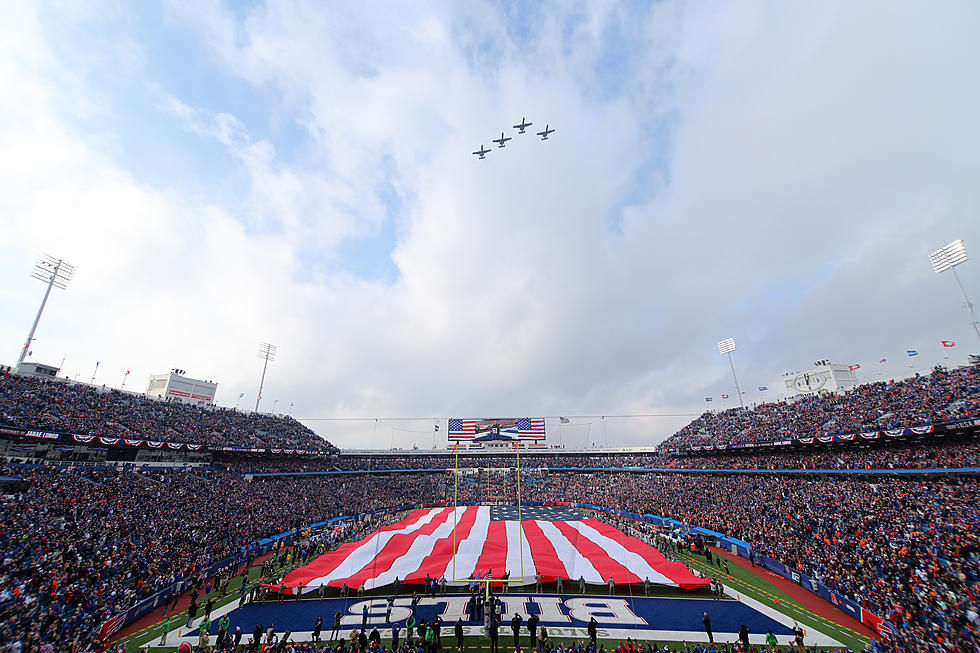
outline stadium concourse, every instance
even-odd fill
[[[243,627],[238,643],[246,647],[259,623],[281,642],[287,628],[306,634],[321,589],[311,576],[306,599],[280,604],[275,588],[296,569],[332,560],[387,531],[394,538],[421,521],[441,519],[457,492],[460,505],[515,505],[517,474],[508,456],[473,453],[460,457],[461,474],[450,474],[452,457],[431,451],[345,455],[293,420],[227,410],[202,410],[69,383],[0,376],[0,445],[4,494],[0,510],[0,651],[105,650],[129,624],[173,618],[171,629],[201,645],[200,626],[211,610],[210,630],[217,639],[223,616]],[[974,651],[978,645],[980,578],[980,485],[977,480],[980,374],[976,365],[887,384],[869,384],[839,397],[827,395],[703,415],[658,448],[630,451],[542,451],[521,461],[522,500],[528,504],[569,504],[591,529],[610,539],[633,538],[673,562],[722,579],[727,597],[733,594],[712,544],[810,588],[823,588],[832,599],[881,633],[867,648],[876,651]],[[621,600],[634,616],[666,627],[663,641],[707,641],[701,607],[709,596],[646,596],[642,574],[614,578],[612,590],[591,578],[587,592],[606,601],[601,615],[628,618]],[[755,650],[788,649],[794,616],[751,597],[748,589],[712,612],[713,628],[730,644],[743,622]],[[526,613],[574,618],[592,608],[577,601],[576,572],[566,569],[530,593]],[[362,619],[349,611],[359,586],[323,582],[322,609],[342,603],[359,628]],[[241,609],[232,579],[252,566]],[[235,630],[226,628],[212,648],[233,649]],[[585,532],[579,526],[547,526],[533,520],[540,532]],[[419,599],[416,614],[432,623],[435,607]],[[607,628],[606,646],[628,635],[626,628]],[[639,548],[637,555],[654,569],[657,554]],[[425,577],[398,580],[423,593]],[[464,610],[470,584],[466,582],[455,605]],[[412,610],[410,590],[393,607]],[[773,628],[778,644],[768,645],[763,627]],[[807,646],[842,638],[817,639],[811,626]],[[536,526],[517,526],[517,542],[523,537]],[[324,632],[329,632],[334,613],[325,612]],[[546,650],[563,645],[549,639],[540,644]],[[377,554],[359,568],[380,564]],[[368,618],[384,619],[372,605]],[[390,593],[395,581],[375,591]],[[533,544],[527,556],[537,565]]]

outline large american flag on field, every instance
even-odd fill
[[[519,438],[524,439],[545,439],[545,420],[542,418],[517,418],[516,425]]]
[[[321,585],[373,588],[392,584],[396,578],[402,583],[423,583],[427,575],[437,579],[444,576],[448,582],[464,583],[471,578],[500,578],[506,571],[512,581],[523,578],[525,583],[534,583],[536,573],[547,583],[559,576],[575,581],[581,577],[589,584],[606,584],[611,577],[616,584],[641,583],[648,578],[652,583],[694,589],[710,582],[696,576],[682,563],[668,562],[657,549],[597,519],[583,519],[579,511],[565,507],[540,506],[524,508],[522,521],[518,521],[516,507],[460,506],[416,510],[400,521],[381,528],[359,541],[345,544],[288,574],[283,582],[291,591],[298,586],[315,587]],[[454,527],[456,552],[454,561]]]
[[[466,440],[470,440],[475,437],[476,431],[477,420],[473,419],[461,419],[451,418],[448,423],[448,440],[453,441]]]

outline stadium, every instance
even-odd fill
[[[304,0],[9,3],[0,27],[0,403],[0,653],[962,653],[980,651],[980,327],[970,293],[978,293],[980,95],[975,84],[980,10],[972,3],[593,2],[321,3]]]
[[[974,365],[829,394],[702,415],[656,448],[587,450],[542,447],[537,434],[526,440],[503,420],[485,420],[485,435],[453,421],[459,440],[440,450],[349,452],[337,449],[291,418],[133,397],[119,391],[5,372],[0,384],[4,465],[4,625],[6,641],[57,641],[56,647],[168,650],[184,642],[196,647],[234,648],[340,646],[368,637],[367,647],[398,647],[447,638],[441,646],[486,646],[492,628],[508,647],[516,626],[522,647],[604,646],[683,650],[710,644],[738,647],[743,626],[752,646],[796,647],[797,628],[807,649],[917,650],[918,642],[942,639],[955,651],[975,647],[977,538],[980,366]],[[825,423],[846,416],[847,431],[825,431]]]

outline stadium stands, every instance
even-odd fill
[[[848,470],[881,469],[967,468],[980,466],[980,443],[972,437],[961,437],[935,442],[891,442],[864,446],[838,445],[818,450],[814,449],[770,452],[736,450],[718,452],[712,455],[637,454],[633,455],[609,454],[598,451],[590,455],[534,456],[521,457],[525,469],[547,468],[554,469],[618,468],[673,469],[749,469]],[[326,458],[288,458],[269,456],[247,458],[225,455],[217,457],[216,463],[236,473],[304,473],[342,471],[386,471],[390,470],[451,469],[456,465],[453,457],[435,454],[423,456],[388,456],[366,457],[338,456]],[[513,456],[459,456],[459,467],[465,469],[510,468],[516,464]]]
[[[30,489],[18,497],[5,499],[0,510],[4,556],[1,570],[0,611],[7,630],[4,641],[19,637],[35,643],[89,635],[106,617],[253,540],[337,514],[384,509],[448,497],[445,477],[438,474],[394,474],[272,479],[251,483],[227,472],[23,469],[5,468],[30,480]],[[915,642],[941,635],[959,646],[976,645],[976,598],[980,589],[980,536],[977,526],[980,485],[976,480],[829,480],[733,475],[717,476],[539,471],[524,476],[524,500],[579,501],[670,517],[749,541],[757,551],[797,567],[888,618],[905,642]],[[506,500],[513,491],[512,480],[500,475],[488,484],[461,484],[462,500],[483,501],[488,491]]]
[[[551,474],[525,483],[525,496],[543,500],[583,501],[672,518],[751,542],[755,550],[806,572],[887,618],[897,632],[898,650],[919,651],[919,643],[945,641],[944,650],[976,651],[980,640],[977,602],[980,595],[980,533],[979,529],[980,483],[976,478],[959,481],[887,480],[883,481],[795,479],[776,476],[762,477],[738,475],[703,477],[685,475],[603,476],[588,474]]]
[[[139,395],[112,390],[104,390],[88,385],[18,376],[7,373],[0,375],[0,424],[29,429],[85,435],[92,435],[164,442],[178,442],[249,448],[332,449],[331,445],[304,426],[291,418],[216,408],[207,408],[174,402],[157,401]]]
[[[975,365],[952,370],[937,368],[927,376],[917,376],[901,381],[864,384],[843,395],[829,393],[812,395],[790,402],[764,403],[746,410],[738,408],[715,412],[706,412],[665,441],[660,449],[681,449],[708,444],[761,443],[793,438],[853,433],[875,429],[888,429],[948,422],[980,414],[980,366]]]
[[[24,650],[38,650],[41,642],[55,642],[57,650],[64,650],[77,638],[88,640],[106,618],[152,594],[181,577],[194,575],[197,570],[260,538],[336,515],[391,509],[424,497],[441,496],[440,478],[410,475],[382,478],[368,476],[251,482],[223,472],[82,470],[4,468],[4,472],[20,474],[31,483],[27,491],[0,503],[0,542],[3,552],[0,574],[0,646],[21,640]]]
[[[972,434],[963,435],[823,446],[801,451],[747,450],[685,456],[650,452],[528,456],[522,480],[524,500],[582,502],[666,517],[748,541],[755,551],[803,571],[886,618],[897,636],[876,646],[879,651],[976,650],[980,628],[980,482],[975,474],[943,474],[869,478],[866,469],[904,470],[977,467],[980,445]],[[451,475],[411,471],[453,467],[448,455],[286,457],[266,455],[250,457],[224,452],[215,456],[216,468],[174,469],[63,468],[2,464],[0,475],[21,476],[28,489],[0,501],[0,649],[38,650],[47,642],[57,650],[98,648],[94,636],[107,618],[263,538],[339,515],[389,511],[452,497]],[[0,417],[3,423],[52,430],[240,446],[310,446],[323,441],[292,420],[167,404],[83,386],[8,377],[0,378]],[[910,424],[975,416],[978,409],[977,366],[893,384],[871,384],[842,397],[817,396],[792,404],[770,404],[752,411],[704,415],[675,436],[675,442],[779,437],[798,428],[813,432]],[[499,471],[466,476],[459,486],[461,502],[514,499],[513,459],[506,456],[461,456],[461,465]],[[691,473],[690,470],[859,470],[855,478],[800,477],[779,473]],[[345,474],[243,478],[247,473],[303,473],[341,470]],[[635,468],[674,468],[671,473],[630,471]]]

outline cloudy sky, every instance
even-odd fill
[[[976,257],[959,269],[967,290],[980,300],[980,38],[980,5],[973,2],[439,3],[193,2],[90,2],[8,3],[0,33],[0,362],[15,362],[44,289],[29,273],[40,253],[63,256],[79,267],[68,291],[53,293],[31,349],[35,360],[64,365],[63,374],[101,383],[143,390],[148,376],[176,367],[219,383],[218,403],[254,405],[261,367],[255,351],[260,340],[280,347],[267,375],[262,407],[305,417],[365,417],[369,420],[306,422],[340,446],[432,446],[434,421],[392,417],[576,415],[560,434],[565,443],[645,444],[659,441],[705,407],[705,396],[735,395],[728,363],[715,349],[718,339],[736,337],[735,363],[748,401],[778,397],[779,376],[820,359],[862,364],[862,380],[911,374],[905,349],[917,349],[916,370],[938,361],[960,362],[979,348],[952,277],[932,273],[926,254],[958,237]],[[510,128],[522,118],[558,129],[547,143]],[[481,161],[469,153],[504,130],[515,139]],[[638,413],[680,417],[613,418]],[[944,353],[941,338],[958,342]]]

